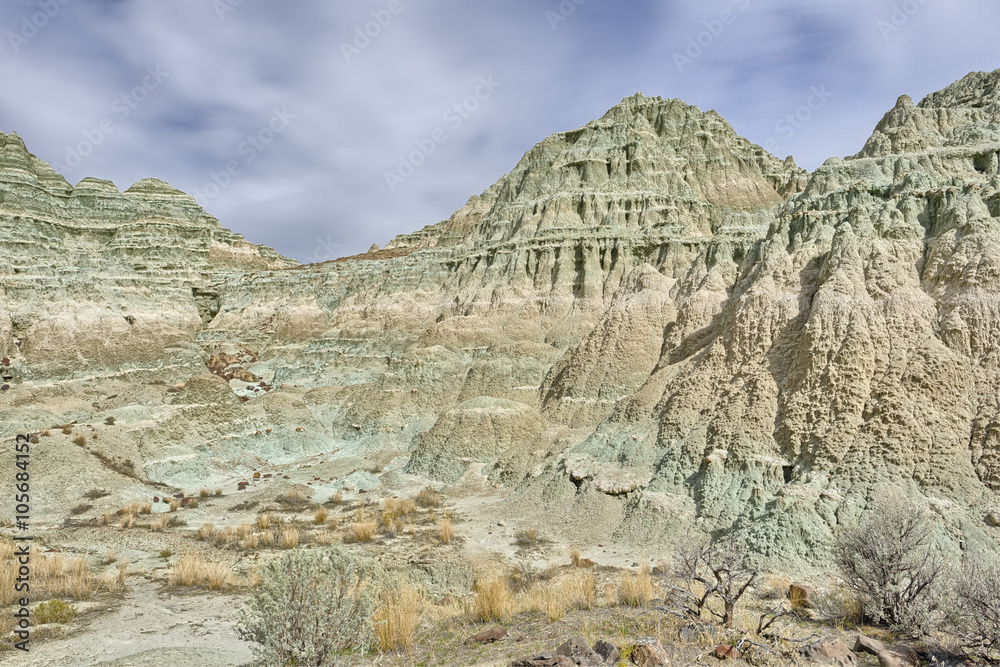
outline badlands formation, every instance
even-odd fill
[[[484,521],[537,526],[552,539],[587,549],[601,543],[651,555],[693,524],[717,534],[736,528],[746,531],[759,558],[775,567],[822,567],[837,527],[860,519],[882,492],[902,493],[936,514],[942,548],[995,548],[999,530],[989,520],[1000,501],[1000,71],[970,75],[918,103],[901,96],[856,156],[829,159],[812,174],[740,137],[723,118],[680,101],[634,95],[584,127],[550,136],[526,153],[514,169],[448,219],[358,256],[305,267],[224,229],[191,198],[152,178],[121,192],[110,182],[87,178],[73,188],[13,135],[0,135],[0,356],[4,357],[0,426],[2,439],[72,423],[100,435],[76,447],[58,433],[37,445],[33,522],[41,529],[60,525],[89,488],[108,488],[107,508],[179,490],[220,487],[234,497],[255,472],[282,466],[272,489],[297,483],[320,503],[339,491],[353,498],[431,484],[454,496],[475,495]],[[10,494],[2,494],[0,515],[13,516]]]

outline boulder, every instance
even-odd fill
[[[603,657],[591,648],[585,638],[577,636],[566,641],[556,649],[556,655],[568,657],[579,667],[601,667],[605,662]]]
[[[528,656],[515,660],[511,663],[511,667],[575,667],[575,663],[569,657],[550,653],[543,653],[533,656]]]
[[[789,599],[793,609],[810,609],[814,607],[813,598],[816,592],[813,588],[803,584],[793,583],[789,587]]]
[[[671,663],[669,657],[661,643],[658,639],[650,637],[638,639],[632,647],[631,660],[639,667],[670,667]]]
[[[857,663],[857,658],[844,643],[837,637],[830,635],[800,649],[801,656],[807,660],[820,664],[835,665],[839,667],[854,667]]]
[[[605,640],[598,640],[593,647],[594,651],[601,656],[605,664],[610,665],[616,664],[620,656],[620,652],[617,646]]]
[[[732,646],[724,644],[717,646],[714,652],[715,657],[721,660],[729,660],[727,659],[738,660],[742,656],[741,652],[736,648]]]
[[[877,655],[880,667],[919,667],[920,663],[919,655],[911,648],[906,646],[896,646],[891,648],[880,651]]]
[[[879,641],[859,633],[854,646],[854,652],[859,653],[863,652],[876,656],[887,648]]]

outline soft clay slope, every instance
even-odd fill
[[[318,265],[297,266],[224,230],[188,197],[157,181],[142,181],[122,195],[107,182],[88,179],[73,189],[9,135],[0,156],[0,249],[25,259],[1,276],[0,347],[22,381],[0,399],[31,424],[118,416],[137,473],[126,482],[188,485],[234,482],[265,465],[323,453],[341,461],[335,478],[313,485],[320,494],[346,488],[387,489],[416,480],[497,494],[496,516],[534,523],[578,545],[608,541],[654,548],[695,522],[705,530],[747,529],[759,555],[777,563],[818,563],[837,526],[858,519],[883,491],[901,492],[939,515],[941,545],[992,544],[1000,530],[983,520],[1000,502],[1000,70],[972,74],[915,104],[906,95],[886,114],[860,152],[808,172],[739,136],[722,117],[675,100],[632,96],[583,128],[550,136],[528,151],[512,171],[445,221],[397,238],[381,250]],[[140,404],[123,397],[60,404],[56,391],[101,394],[101,381],[134,387],[150,380],[186,386]],[[13,416],[0,420],[7,436],[18,428]]]

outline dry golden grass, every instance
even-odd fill
[[[241,524],[235,529],[238,539],[245,539],[254,532],[254,526],[248,523]]]
[[[171,517],[166,513],[162,513],[150,521],[150,529],[154,532],[164,532],[169,525]]]
[[[187,506],[191,509],[197,508],[200,503],[199,499],[194,497],[189,497],[187,500]]]
[[[72,440],[73,444],[78,446],[82,446],[86,444],[86,438],[83,434],[78,434]]]
[[[98,526],[107,526],[111,524],[114,518],[114,514],[110,512],[105,513],[96,519]]]
[[[476,618],[481,621],[503,623],[510,617],[513,611],[513,597],[505,576],[495,575],[487,575],[477,580],[474,585],[475,597],[473,611]]]
[[[273,547],[275,544],[277,539],[274,531],[269,530],[258,534],[259,540],[259,544],[264,547]]]
[[[325,523],[328,517],[330,512],[325,508],[320,508],[315,511],[313,516],[314,524],[321,525]]]
[[[197,533],[198,539],[204,541],[209,539],[213,536],[215,532],[215,528],[213,524],[209,523],[205,523],[198,529]]]
[[[644,606],[654,597],[653,584],[648,564],[644,563],[637,573],[625,572],[618,586],[618,600],[621,605],[636,607]]]
[[[289,527],[282,530],[279,541],[279,546],[283,549],[292,549],[299,545],[300,537],[300,533],[295,527]]]
[[[110,592],[123,592],[126,588],[126,582],[128,574],[128,567],[129,563],[126,561],[119,561],[116,568],[104,572],[98,580],[98,585],[100,589]]]
[[[416,503],[423,508],[431,508],[440,506],[443,502],[443,495],[431,487],[426,487],[419,492],[415,498]]]
[[[327,546],[331,544],[333,540],[333,534],[328,531],[318,531],[314,536],[315,543],[321,546]]]
[[[438,532],[438,538],[441,543],[447,545],[451,542],[455,535],[454,527],[451,518],[445,515],[437,524]]]
[[[570,552],[570,558],[572,563],[574,567],[580,567],[581,559],[582,555],[580,549],[576,547],[571,547]]]
[[[118,524],[119,529],[123,530],[128,529],[132,527],[135,521],[135,515],[127,514],[122,516]]]
[[[199,497],[203,499],[208,498],[211,494],[211,492],[206,488],[201,488],[199,491]]]
[[[260,545],[260,538],[259,534],[251,534],[240,540],[238,545],[241,549],[248,550],[256,550]]]
[[[280,525],[280,520],[278,516],[270,512],[266,512],[258,515],[255,522],[258,529],[263,530],[267,530],[273,526],[271,525]]]
[[[96,440],[97,438],[98,440],[98,433],[97,431],[93,431],[91,435],[92,439]]]
[[[117,555],[114,549],[109,548],[105,553],[105,564],[114,564],[117,560]]]
[[[214,491],[214,496],[219,497],[223,496],[223,490],[220,488],[216,488]]]
[[[348,534],[351,539],[356,542],[368,543],[373,541],[376,531],[376,523],[373,521],[364,520],[354,522],[350,524]]]
[[[220,562],[212,563],[192,554],[185,554],[173,567],[169,577],[170,583],[177,586],[186,587],[198,586],[212,590],[221,590],[232,582],[232,572],[228,565]]]
[[[61,427],[62,433],[68,435],[72,433],[73,431],[73,425],[71,424],[67,424]]]
[[[181,506],[181,499],[171,498],[168,502],[169,511],[174,512],[178,510]]]
[[[336,505],[341,505],[343,502],[343,495],[341,491],[337,491],[333,496],[331,500]]]
[[[51,431],[48,429],[46,429],[42,431],[41,434],[43,437],[50,437],[51,435]]]
[[[292,488],[285,493],[277,497],[276,501],[282,504],[297,506],[305,504],[307,500],[306,494],[302,489],[296,488]]]
[[[418,591],[404,584],[395,584],[384,587],[380,593],[380,603],[374,616],[376,635],[379,649],[383,652],[398,651],[410,652],[413,648],[420,619],[422,597]]]

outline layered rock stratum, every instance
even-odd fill
[[[115,418],[122,427],[109,447],[135,467],[113,469],[126,487],[154,482],[190,485],[233,480],[260,466],[325,453],[339,461],[336,479],[316,489],[391,487],[409,475],[452,486],[485,479],[498,494],[497,515],[534,521],[578,544],[611,540],[652,550],[693,525],[715,532],[745,529],[760,556],[779,563],[819,563],[837,527],[859,519],[882,493],[901,492],[937,516],[945,549],[994,544],[999,532],[982,520],[1000,501],[1000,71],[972,74],[915,104],[903,95],[856,156],[830,159],[812,174],[740,137],[722,117],[675,100],[631,96],[585,127],[553,135],[529,150],[512,171],[445,221],[395,239],[383,249],[319,265],[299,266],[224,229],[184,194],[151,179],[120,193],[110,182],[86,179],[73,189],[12,135],[0,135],[0,249],[8,259],[0,283],[0,350],[21,382],[0,395],[3,435],[57,423]],[[104,465],[84,451],[75,453],[80,467]]]

